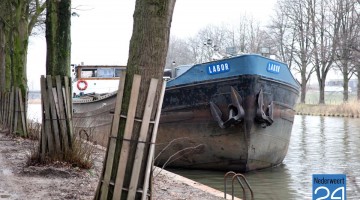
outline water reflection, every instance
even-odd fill
[[[348,199],[360,199],[360,119],[311,116],[296,116],[293,127],[291,140],[288,153],[282,165],[274,168],[247,173],[246,176],[254,191],[256,199],[312,199],[312,174],[347,174],[347,195]],[[189,178],[211,186],[218,189],[223,189],[223,177],[225,173],[221,172],[178,170],[174,171]],[[242,189],[238,188],[236,190],[240,191]]]

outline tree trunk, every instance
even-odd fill
[[[305,104],[306,102],[305,103],[306,97],[306,91],[307,81],[305,71],[301,71],[301,92],[300,103],[301,103]]]
[[[159,83],[157,89],[154,106],[157,106],[160,92],[168,47],[171,22],[175,4],[175,0],[137,0],[133,17],[134,21],[132,37],[130,43],[129,56],[127,66],[127,70],[124,95],[123,99],[122,114],[126,115],[130,99],[130,93],[134,74],[140,74],[142,78],[136,113],[136,118],[142,118],[145,106],[147,94],[149,87],[151,78],[155,78],[159,79]],[[123,188],[129,188],[131,176],[131,171],[135,157],[135,153],[130,153],[128,160],[124,181]],[[122,144],[122,140],[117,140],[116,151],[114,158],[113,172],[111,180],[115,180],[119,161],[119,155]],[[132,139],[136,140],[139,136],[140,127],[141,123],[135,121]],[[125,120],[120,120],[118,138],[122,138],[125,130]],[[142,185],[145,174],[145,167],[143,163],[140,172],[139,181],[138,185]],[[131,143],[130,152],[136,152],[136,143]],[[150,125],[147,140],[150,140],[153,127]],[[124,199],[127,195],[127,191],[123,190],[121,199]],[[135,199],[140,199],[142,196],[138,192]],[[154,120],[156,109],[153,109],[152,116]],[[113,191],[109,191],[109,198],[111,198]],[[146,155],[148,151],[148,146],[143,153]],[[144,156],[144,160],[148,159]]]
[[[6,57],[4,58],[0,55],[0,61],[1,71],[5,73],[5,84],[1,83],[2,87],[8,89],[12,86],[19,87],[23,95],[24,102],[26,102],[27,96],[26,97],[27,85],[27,60],[28,38],[40,15],[45,9],[45,4],[38,1],[31,0],[27,1],[11,0],[1,1],[0,10],[0,27],[0,31],[3,27],[5,29],[6,43],[5,47],[0,44],[0,53],[2,48],[5,48],[6,52]],[[5,59],[5,66],[6,70],[3,71],[3,65],[1,65],[2,59]]]
[[[343,101],[346,102],[347,102],[349,97],[348,94],[348,90],[349,80],[348,75],[349,71],[348,68],[348,64],[347,59],[345,62],[344,60],[343,67]]]
[[[349,89],[348,91],[349,87],[349,81],[348,79],[344,79],[344,83],[343,88],[344,88],[343,95],[343,102],[347,102],[349,99]]]
[[[15,87],[19,87],[23,95],[27,93],[27,70],[26,66],[27,62],[28,37],[27,26],[27,21],[22,19],[20,21],[16,31],[14,31],[13,37],[13,41],[12,62],[14,68],[13,69],[13,77],[14,85]]]
[[[48,0],[47,3],[46,29],[47,54],[46,61],[46,74],[54,76],[56,75],[65,76],[70,76],[70,65],[71,43],[70,31],[71,23],[71,0],[64,0],[60,1],[54,0]]]
[[[332,11],[338,7],[331,7],[331,5],[322,0],[318,2],[314,1],[310,4],[311,16],[312,30],[312,34],[311,38],[314,49],[314,62],[315,70],[319,85],[320,93],[319,100],[319,104],[325,104],[325,93],[324,91],[326,78],[328,73],[334,65],[332,64],[335,62],[336,52],[338,45],[338,38],[337,36],[339,31],[340,21],[337,12]]]
[[[325,81],[322,80],[324,79],[322,79],[317,80],[319,81],[319,104],[325,104]]]
[[[6,54],[5,53],[5,41],[6,43],[5,36],[5,25],[4,21],[0,18],[0,73],[0,94],[5,91],[5,77],[6,72],[5,61]]]
[[[9,46],[11,67],[11,86],[19,87],[21,91],[24,96],[23,100],[25,101],[27,92],[27,72],[26,67],[27,57],[28,39],[29,35],[28,28],[29,4],[27,1],[15,1],[11,3],[14,4],[15,8],[14,12],[10,15],[10,25],[7,36]]]
[[[359,75],[360,71],[360,67],[359,66],[355,67],[357,68],[357,75],[358,73],[357,78],[358,82],[357,83],[357,100],[360,100],[360,73]]]
[[[71,0],[47,0],[46,3],[47,8],[46,21],[46,41],[47,45],[46,68],[46,72],[47,76],[46,81],[47,86],[45,86],[45,81],[43,81],[41,90],[43,96],[50,95],[50,97],[52,93],[48,91],[47,87],[53,88],[57,88],[59,100],[58,105],[58,109],[63,110],[67,107],[66,103],[71,105],[72,101],[63,102],[63,97],[61,93],[61,88],[66,88],[65,82],[64,78],[70,76],[70,48],[71,44],[70,37]],[[42,161],[46,157],[42,156],[48,154],[52,159],[67,160],[68,152],[71,152],[72,146],[72,127],[69,122],[64,123],[64,118],[71,119],[71,112],[66,114],[69,115],[66,117],[64,112],[60,111],[58,115],[50,105],[54,104],[53,99],[48,98],[48,102],[42,100],[43,107],[50,106],[50,110],[43,112],[47,112],[51,120],[54,124],[47,126],[53,128],[53,130],[50,128],[45,131],[42,131],[42,137],[45,138],[47,134],[54,133],[55,145],[55,155],[51,150],[53,143],[49,142],[46,146],[46,141],[44,141],[44,147],[48,146],[48,148],[42,148],[42,155],[39,155]],[[43,119],[43,124],[47,124]],[[55,80],[56,76],[56,84],[54,84]]]

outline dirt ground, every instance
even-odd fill
[[[53,199],[93,199],[94,194],[96,189],[103,164],[104,151],[98,149],[93,155],[94,165],[91,169],[87,170],[71,167],[69,165],[61,163],[56,163],[46,166],[27,166],[27,161],[32,149],[36,148],[34,142],[30,140],[19,138],[12,138],[0,132],[0,199],[10,200],[17,199],[21,200],[26,199],[33,200],[42,199],[46,200]],[[177,176],[166,171],[163,171],[154,178],[154,184],[153,199],[166,200],[171,199],[187,200],[194,199],[200,199],[213,200],[222,199],[219,193],[215,194],[216,192],[209,193],[210,189],[197,183],[182,182]],[[193,187],[195,185],[198,187]]]

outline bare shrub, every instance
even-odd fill
[[[41,124],[35,120],[28,120],[27,125],[28,138],[32,140],[39,140],[41,133]]]
[[[167,145],[163,148],[162,149],[154,159],[154,163],[158,163],[154,165],[158,166],[160,169],[159,172],[155,175],[153,176],[156,177],[162,170],[162,169],[166,168],[166,166],[179,159],[180,159],[186,155],[193,153],[203,146],[205,145],[203,144],[199,144],[195,146],[189,146],[175,152],[170,156],[167,159],[162,165],[163,166],[159,166],[160,165],[157,161],[163,152],[168,151],[170,147],[177,144],[178,143],[183,143],[190,139],[187,137],[182,137],[180,138],[176,138],[167,143],[157,144],[157,146],[166,144]]]
[[[45,159],[41,160],[40,149],[38,143],[31,148],[30,151],[27,162],[28,166],[33,165],[52,165],[55,163],[67,163],[67,165],[71,165],[73,167],[77,167],[85,169],[90,169],[93,165],[92,155],[96,147],[90,143],[81,139],[79,135],[74,135],[71,142],[71,148],[62,155],[53,156],[45,155]],[[38,128],[34,130],[39,130]],[[41,124],[40,129],[41,131]],[[40,137],[37,138],[40,139]]]
[[[95,149],[94,145],[93,145],[89,142],[83,140],[78,136],[74,136],[72,142],[72,149],[65,153],[64,159],[68,162],[73,164],[72,165],[74,166],[87,169],[91,168],[93,164],[92,155]]]

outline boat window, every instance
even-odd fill
[[[81,69],[81,78],[85,78],[96,77],[97,71],[96,69]]]
[[[125,68],[111,67],[97,68],[93,68],[83,68],[79,69],[81,70],[80,78],[109,78],[120,77],[123,72],[121,71],[125,71]]]
[[[97,77],[104,78],[110,78],[114,77],[114,69],[112,68],[99,68],[97,72]]]
[[[122,72],[122,69],[119,69],[115,68],[115,77],[120,77]]]

